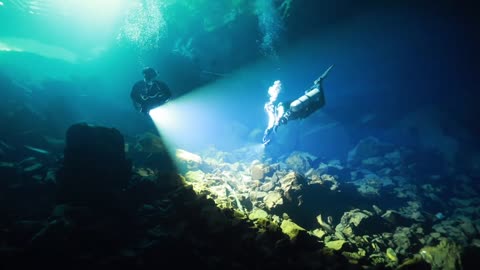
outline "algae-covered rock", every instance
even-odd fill
[[[316,157],[310,154],[303,152],[293,152],[285,161],[286,165],[293,170],[299,172],[304,173],[308,171],[311,167],[311,163],[316,159]]]
[[[274,189],[275,187],[274,183],[272,181],[268,181],[270,182],[263,183],[258,189],[263,192],[268,192]]]
[[[409,252],[416,243],[414,242],[412,246],[412,241],[415,241],[416,237],[415,238],[411,229],[407,227],[399,227],[399,229],[398,227],[393,235],[393,243],[395,244],[397,252],[401,254],[405,254],[409,253]]]
[[[474,224],[470,221],[471,220],[465,219],[460,225],[460,227],[464,234],[468,237],[473,237],[477,235],[478,235],[477,229],[476,231]]]
[[[280,179],[280,184],[283,191],[284,196],[289,200],[291,201],[296,198],[296,196],[301,190],[305,181],[301,175],[295,172],[290,172]]]
[[[359,248],[357,252],[348,252],[346,251],[342,252],[342,255],[346,257],[349,261],[350,263],[354,263],[354,264],[358,263],[358,261],[362,259],[366,256],[366,251],[364,250],[365,249]]]
[[[354,235],[359,233],[364,234],[369,231],[368,227],[372,227],[366,223],[370,222],[364,223],[368,220],[372,218],[373,215],[374,214],[366,210],[355,209],[348,212],[345,212],[342,217],[340,223],[336,226],[335,231],[343,234],[347,237],[353,237]]]
[[[385,154],[384,157],[385,158],[390,161],[393,165],[397,165],[402,163],[404,158],[400,152],[401,151],[397,151],[399,150],[395,151]]]
[[[326,223],[323,219],[321,214],[319,214],[316,218],[316,219],[318,223],[321,227],[323,229],[330,233],[333,233],[334,231],[331,226],[330,224]]]
[[[461,260],[460,262],[461,254],[461,247],[454,243],[448,240],[443,240],[436,246],[429,246],[425,247],[420,250],[420,254],[424,260],[430,264],[433,270],[450,270],[461,269]]]
[[[383,254],[377,253],[375,253],[371,255],[370,254],[369,258],[372,264],[375,265],[384,265],[388,264],[388,262]]]
[[[430,268],[429,264],[424,261],[420,255],[416,254],[416,255],[403,261],[401,265],[399,265],[396,269],[400,270],[415,269],[430,269]]]
[[[251,176],[252,180],[263,180],[265,176],[264,170],[264,166],[261,164],[255,164],[250,167]]]
[[[281,205],[283,204],[283,200],[282,195],[278,192],[274,191],[276,192],[271,192],[266,195],[263,200],[265,204],[268,209],[271,209],[277,206],[277,205]]]
[[[386,166],[387,162],[387,160],[381,157],[370,157],[361,161],[362,168],[363,167],[373,170],[378,170]]]
[[[339,182],[337,180],[335,176],[328,174],[322,174],[320,177],[322,182],[324,183],[326,182],[330,182],[331,184],[330,190],[337,190],[339,187]]]
[[[198,155],[187,151],[182,149],[177,149],[175,153],[175,155],[178,165],[182,171],[194,170],[198,170],[203,165],[203,161],[201,157]]]
[[[261,209],[255,209],[248,215],[249,219],[253,220],[262,219],[260,218],[267,219],[268,217],[268,213],[265,211]]]
[[[326,247],[327,247],[334,250],[341,250],[343,246],[346,242],[345,240],[334,240],[325,243]]]
[[[185,175],[185,179],[186,177],[187,182],[198,182],[203,181],[204,177],[205,179],[205,174],[204,172],[200,170],[195,170],[197,171],[188,171]]]
[[[391,152],[392,146],[388,144],[381,142],[376,138],[372,137],[368,137],[358,142],[355,148],[350,151],[349,150],[347,162],[348,161],[349,166],[361,164],[362,160],[372,157],[377,156],[383,156],[387,153]]]
[[[400,213],[396,211],[392,210],[387,210],[381,217],[385,220],[394,225],[399,226],[410,226],[413,222],[413,221],[404,216]]]
[[[326,235],[326,231],[325,231],[321,229],[317,229],[313,230],[312,234],[317,237],[321,239],[322,238]]]
[[[386,256],[390,261],[394,262],[398,262],[398,258],[396,252],[391,248],[387,248],[386,252]]]
[[[302,231],[306,231],[306,230],[290,220],[283,220],[281,224],[281,226],[282,232],[289,236],[290,239],[295,239],[300,232]]]

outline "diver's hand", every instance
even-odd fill
[[[267,128],[264,133],[264,135],[262,139],[263,143],[265,144],[269,142],[270,140],[270,135],[273,130],[273,128]]]

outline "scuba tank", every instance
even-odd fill
[[[290,107],[291,113],[295,114],[301,112],[305,110],[309,111],[310,105],[313,103],[315,103],[314,109],[319,109],[325,105],[325,100],[323,88],[322,83],[325,78],[333,66],[332,64],[319,78],[315,80],[313,85],[304,95],[290,103]]]

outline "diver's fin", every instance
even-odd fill
[[[333,67],[335,65],[331,65],[318,79],[314,81],[314,84],[317,85],[321,83],[325,78]]]

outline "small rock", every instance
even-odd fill
[[[275,191],[267,194],[263,199],[264,202],[267,208],[270,209],[274,208],[279,205],[281,205],[283,204],[283,200],[282,196],[279,192]]]
[[[263,219],[267,219],[268,217],[268,213],[266,211],[256,208],[258,209],[255,209],[250,213],[248,217],[252,220]]]
[[[372,207],[374,211],[377,215],[381,215],[383,211],[378,207],[379,206],[374,205]]]
[[[325,243],[325,246],[331,249],[336,250],[341,250],[343,246],[346,242],[345,240],[333,240],[335,241],[330,241]]]
[[[290,220],[283,220],[280,227],[281,227],[283,233],[284,233],[290,237],[290,239],[295,239],[297,236],[301,231],[305,231],[306,230]]]
[[[326,235],[326,231],[325,231],[321,229],[317,229],[313,230],[312,234],[317,237],[321,239],[322,238]]]
[[[394,262],[398,262],[398,258],[395,251],[391,248],[387,248],[386,253],[386,257],[390,260]]]
[[[254,164],[256,165],[252,165],[250,169],[252,180],[263,180],[265,176],[264,172],[264,168],[262,164]]]
[[[203,181],[205,177],[205,173],[204,172],[200,170],[195,170],[197,171],[188,171],[185,176],[185,177],[188,182],[199,182]]]
[[[275,186],[273,182],[272,181],[268,181],[270,182],[267,182],[263,184],[259,187],[259,191],[260,190],[264,192],[268,192],[274,189]]]
[[[478,234],[472,222],[468,221],[469,222],[462,222],[464,223],[460,224],[460,227],[464,233],[465,233],[467,237],[472,237]]]

